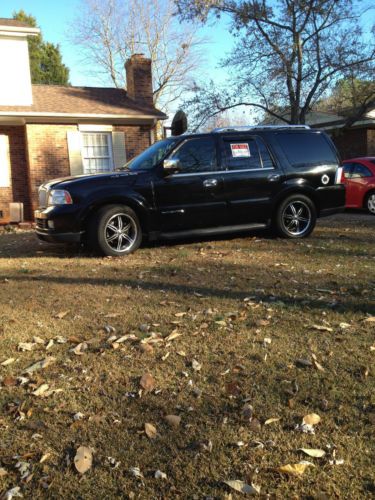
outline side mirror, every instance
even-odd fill
[[[165,159],[163,163],[164,172],[167,174],[172,174],[177,172],[181,170],[181,164],[179,160],[177,159]]]

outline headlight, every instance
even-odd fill
[[[48,206],[63,205],[68,204],[72,204],[73,202],[72,198],[69,192],[65,190],[51,190],[48,197]]]

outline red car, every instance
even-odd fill
[[[344,181],[346,186],[346,208],[363,208],[367,209],[369,213],[375,215],[375,157],[363,157],[343,161],[343,171],[345,179]]]

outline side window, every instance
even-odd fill
[[[201,138],[195,138],[186,140],[171,156],[171,158],[180,160],[181,166],[181,173],[186,173],[205,172],[215,170],[217,169],[216,151],[215,140],[211,137],[203,137]]]
[[[227,170],[240,170],[257,169],[262,168],[259,151],[256,140],[251,138],[244,139],[238,138],[224,139],[224,146]]]
[[[352,173],[351,178],[356,178],[371,177],[372,175],[370,170],[365,166],[361,164],[356,164],[358,163],[354,164],[353,172]]]
[[[354,165],[350,163],[347,163],[343,164],[343,169],[345,177],[345,178],[350,179],[352,175],[353,166]]]
[[[257,138],[257,143],[259,148],[260,154],[262,160],[263,168],[274,168],[275,166],[270,154],[265,144],[261,138]]]
[[[310,131],[308,132],[281,132],[277,134],[277,139],[289,162],[295,168],[303,168],[322,165],[338,165],[338,159],[333,145],[330,140],[326,135],[319,132]]]

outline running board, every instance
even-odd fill
[[[164,233],[160,233],[158,237],[165,239],[169,239],[198,236],[211,235],[223,234],[232,233],[251,230],[258,229],[264,229],[268,227],[268,224],[264,223],[254,223],[250,224],[244,224],[232,226],[225,226],[206,228],[190,230],[179,231]]]

